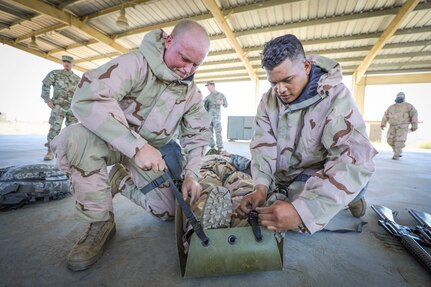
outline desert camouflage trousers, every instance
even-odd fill
[[[144,195],[144,194],[139,190],[162,174],[149,171],[144,171],[135,164],[134,160],[126,157],[80,124],[75,124],[65,128],[50,144],[57,157],[57,167],[71,176],[71,189],[75,196],[75,207],[77,215],[82,219],[89,222],[105,221],[109,219],[109,212],[113,212],[111,189],[109,181],[107,167],[116,163],[122,163],[128,170],[129,175],[120,182],[120,193],[125,196],[154,216],[163,220],[173,220],[175,212],[175,199],[168,182]]]
[[[57,105],[55,105],[55,106],[51,111],[50,117],[49,120],[50,128],[47,137],[48,146],[54,137],[55,137],[59,134],[62,127],[63,121],[65,118],[65,125],[68,126],[75,123],[78,123],[78,121],[75,116],[74,116],[70,107],[68,109],[64,109]]]
[[[401,125],[390,125],[390,126],[387,133],[387,142],[392,148],[394,152],[394,156],[399,156],[402,152],[402,150],[405,146],[405,141],[406,143],[409,128],[409,124],[405,124]]]
[[[210,141],[210,148],[214,148],[216,145],[218,149],[223,149],[222,128],[220,116],[221,115],[213,115],[211,119],[210,130],[211,134]],[[214,141],[214,133],[216,138]]]

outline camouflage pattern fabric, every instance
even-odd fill
[[[381,127],[384,128],[389,121],[389,129],[387,133],[387,142],[392,148],[394,152],[394,157],[399,157],[402,152],[402,148],[404,148],[408,133],[410,124],[412,130],[416,130],[418,127],[418,115],[417,111],[414,106],[406,102],[401,103],[396,103],[390,106],[385,112],[381,122]]]
[[[349,91],[342,82],[342,74],[340,65],[330,59],[318,56],[314,56],[309,59],[313,65],[320,67],[325,72],[318,81],[315,93],[308,100],[293,104],[284,104],[271,89],[263,95],[256,116],[256,130],[250,145],[252,160],[252,173],[254,184],[268,186],[272,192],[276,186],[287,186],[294,194],[290,200],[310,233],[321,230],[337,213],[353,200],[370,179],[375,170],[373,158],[377,153],[368,140],[365,124]],[[306,182],[294,181],[299,174],[310,175]]]
[[[162,147],[177,136],[180,128],[180,144],[185,155],[185,163],[183,175],[198,179],[202,156],[209,139],[209,117],[203,106],[202,95],[194,83],[189,80],[182,80],[162,62],[166,35],[161,29],[149,33],[145,36],[139,50],[122,55],[100,67],[83,75],[72,101],[72,110],[82,124],[68,126],[55,138],[51,144],[57,156],[57,165],[63,170],[71,173],[71,178],[77,201],[77,211],[81,217],[91,222],[108,220],[112,205],[112,201],[108,179],[107,166],[121,161],[130,169],[130,179],[122,183],[123,194],[142,206],[152,214],[163,219],[170,218],[174,215],[174,198],[169,186],[161,187],[162,191],[156,190],[143,197],[134,198],[132,190],[143,187],[149,180],[153,180],[151,172],[145,172],[136,167],[133,160],[135,153],[147,143],[157,148]]]
[[[41,98],[47,103],[51,100],[54,105],[54,107],[51,111],[51,114],[49,119],[50,129],[47,136],[48,145],[54,137],[60,132],[63,121],[66,117],[65,126],[75,123],[79,122],[78,121],[73,114],[70,107],[73,95],[80,79],[79,77],[71,71],[61,70],[54,70],[47,75],[43,81]],[[52,85],[53,87],[53,95],[52,100],[50,97],[50,90]]]
[[[204,104],[211,117],[211,123],[210,130],[211,134],[210,143],[210,147],[213,148],[217,145],[217,148],[222,149],[223,147],[222,131],[221,120],[221,106],[225,107],[229,106],[225,97],[222,93],[218,92],[214,92],[209,94],[204,100]],[[214,132],[216,139],[214,142]]]
[[[21,198],[15,194],[18,193],[23,193],[25,201],[23,203],[31,202],[41,198],[45,201],[52,199],[61,199],[70,194],[70,186],[69,177],[52,165],[44,164],[31,164],[27,165],[14,166],[0,169],[0,201],[1,209],[7,209],[21,207],[21,204],[15,204],[14,200]],[[13,190],[13,194],[9,193]]]
[[[254,190],[253,183],[250,175],[238,170],[232,163],[232,158],[220,155],[208,155],[203,158],[203,162],[201,170],[201,178],[199,181],[202,187],[201,197],[193,204],[192,209],[198,219],[200,219],[202,215],[202,211],[209,193],[214,188],[218,186],[223,186],[227,188],[231,194],[232,200],[232,210],[234,211],[239,205],[242,197]],[[231,222],[231,227],[247,226],[248,224],[246,220],[241,220],[234,216]],[[184,222],[183,226],[187,226],[189,229],[187,222]]]
[[[62,125],[65,118],[65,125],[68,126],[72,124],[79,122],[73,114],[71,109],[65,109],[57,105],[51,110],[51,114],[49,120],[50,128],[47,137],[48,144],[51,142],[54,137],[58,135],[62,127]]]

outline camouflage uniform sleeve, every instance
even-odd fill
[[[273,182],[276,165],[277,151],[277,143],[270,122],[267,111],[268,107],[264,95],[259,105],[255,120],[255,131],[250,145],[251,159],[252,157],[251,170],[254,185],[262,185],[270,187]]]
[[[226,108],[228,107],[228,103],[226,98],[224,94],[221,94],[223,98],[223,107]]]
[[[53,71],[49,72],[42,82],[42,89],[41,96],[43,100],[47,103],[51,100],[50,96],[50,92],[51,86],[52,85],[55,83],[55,72]]]
[[[370,143],[366,135],[365,124],[351,97],[347,100],[348,104],[335,101],[333,106],[338,108],[344,106],[336,115],[328,115],[326,121],[326,126],[324,127],[321,142],[328,152],[327,159],[322,169],[318,171],[306,182],[303,190],[299,195],[292,203],[308,230],[312,233],[320,230],[340,211],[357,196],[360,191],[366,186],[375,170],[373,159],[377,152]]]
[[[386,125],[389,119],[389,109],[387,109],[384,114],[381,121],[381,127],[386,127]]]
[[[181,136],[180,143],[186,154],[186,164],[184,170],[184,176],[190,176],[196,179],[200,178],[200,170],[203,153],[205,148],[209,143],[210,131],[209,133],[210,118],[208,112],[205,111],[203,104],[201,92],[193,85],[189,91],[192,95],[189,101],[186,105],[186,109],[181,122]]]
[[[134,131],[130,129],[126,120],[125,116],[118,103],[126,95],[135,90],[139,90],[147,71],[147,67],[144,62],[142,54],[138,52],[133,52],[118,57],[94,70],[84,73],[72,99],[72,110],[74,114],[84,126],[128,157],[131,158],[135,155],[137,151],[145,145],[147,141]]]
[[[418,113],[416,109],[413,105],[410,105],[411,107],[409,111],[409,117],[412,129],[417,129],[418,127]]]

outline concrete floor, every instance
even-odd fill
[[[363,220],[368,222],[361,234],[340,234],[323,232],[310,236],[288,232],[285,242],[284,271],[255,273],[207,278],[181,278],[176,248],[173,223],[160,222],[144,212],[122,196],[117,196],[114,200],[117,228],[117,234],[108,245],[103,257],[90,270],[73,273],[66,268],[66,255],[85,229],[85,225],[76,221],[73,215],[73,198],[69,197],[63,200],[32,204],[18,210],[0,213],[0,286],[191,286],[362,286],[431,286],[431,277],[419,263],[405,251],[396,238],[389,236],[377,223],[377,215],[369,208]],[[376,159],[377,170],[369,186],[367,197],[368,204],[380,204],[399,211],[398,222],[407,225],[416,224],[405,209],[414,208],[431,213],[431,152],[406,151],[401,161],[392,161],[389,150],[381,150]],[[0,167],[17,164],[40,163],[45,151],[43,136],[0,136]],[[328,228],[352,228],[360,222],[345,210],[335,217]],[[248,156],[248,142],[228,142],[225,148],[231,152]]]

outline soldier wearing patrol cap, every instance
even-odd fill
[[[80,77],[73,73],[72,68],[73,68],[74,58],[67,55],[62,55],[62,64],[64,69],[51,71],[43,80],[42,91],[41,97],[52,111],[49,119],[50,129],[47,136],[47,141],[46,145],[48,148],[47,154],[45,155],[44,160],[53,160],[53,154],[49,145],[52,139],[59,134],[64,118],[66,126],[78,122],[71,110],[71,100],[80,79]],[[52,85],[54,89],[52,99],[50,96],[50,91]]]
[[[221,107],[222,105],[225,109],[228,105],[226,98],[222,93],[216,91],[214,81],[208,81],[205,86],[206,86],[210,93],[204,100],[204,104],[206,109],[209,113],[211,117],[211,124],[210,129],[211,133],[210,144],[210,148],[214,149],[216,145],[219,152],[223,149],[222,129],[221,122]],[[214,132],[216,139],[214,142]]]

